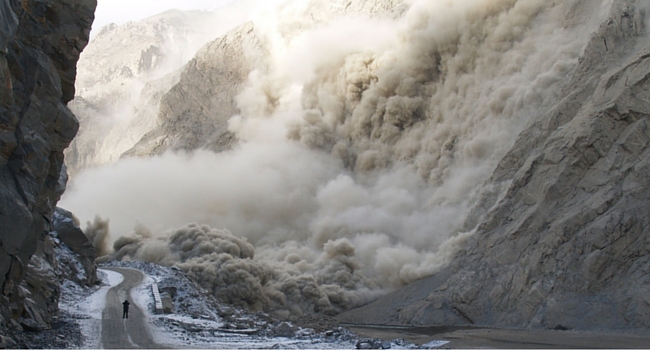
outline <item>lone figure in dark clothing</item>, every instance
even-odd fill
[[[123,319],[128,319],[128,313],[130,302],[127,300],[126,300],[122,303],[123,307]]]

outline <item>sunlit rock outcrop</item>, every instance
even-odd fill
[[[121,26],[110,24],[101,29],[80,57],[76,96],[69,106],[80,120],[81,130],[66,152],[66,163],[72,175],[82,168],[95,166],[116,161],[122,153],[132,147],[142,136],[156,126],[156,117],[161,96],[169,90],[179,79],[179,68],[190,59],[196,50],[215,35],[213,29],[222,25],[222,19],[210,12],[171,10],[140,22],[130,22]]]
[[[243,89],[244,84],[253,69],[263,68],[268,54],[253,24],[249,22],[236,29],[219,39],[206,44],[184,68],[179,81],[161,98],[157,124],[130,150],[125,155],[145,156],[163,153],[168,150],[192,150],[200,148],[208,148],[217,152],[228,149],[233,141],[235,135],[228,131],[228,120],[239,112],[234,99]]]

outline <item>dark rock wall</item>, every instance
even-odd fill
[[[67,177],[63,161],[63,151],[69,144],[78,130],[77,120],[65,105],[73,98],[77,62],[80,53],[87,43],[96,5],[96,0],[22,0],[0,0],[0,247],[0,308],[2,328],[24,317],[30,317],[30,311],[26,310],[25,293],[19,285],[25,278],[28,263],[50,229],[52,217],[56,204],[64,190]]]

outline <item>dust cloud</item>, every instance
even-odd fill
[[[275,18],[262,17],[256,24],[268,38],[271,68],[253,72],[237,102],[241,113],[230,120],[230,128],[242,142],[231,151],[216,154],[205,151],[171,153],[145,159],[129,158],[101,168],[89,169],[75,176],[61,204],[86,221],[98,214],[110,219],[110,235],[103,235],[115,250],[104,259],[139,259],[180,267],[217,296],[233,304],[287,316],[315,312],[332,314],[366,303],[386,292],[433,273],[445,265],[473,232],[462,227],[498,162],[512,146],[519,132],[557,96],[563,80],[576,67],[578,58],[608,2],[589,1],[589,6],[580,6],[580,1],[512,0],[411,1],[407,10],[395,18],[339,18],[303,32],[287,35],[283,14],[290,9],[299,15],[302,2],[284,2]],[[89,223],[89,232],[97,232],[98,223]],[[578,22],[567,20],[568,14],[584,19]]]
[[[95,249],[97,256],[100,257],[108,255],[111,251],[108,243],[109,227],[109,220],[103,220],[100,216],[96,216],[92,222],[88,221],[84,230],[84,233],[88,238],[90,242]]]

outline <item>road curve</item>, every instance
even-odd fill
[[[122,274],[125,279],[118,285],[108,290],[106,297],[106,305],[102,313],[102,332],[101,336],[103,348],[109,349],[122,348],[146,348],[151,349],[164,347],[154,342],[146,326],[146,318],[143,313],[132,299],[130,295],[131,288],[138,286],[142,281],[144,277],[143,273],[137,270],[124,268],[102,268]],[[126,297],[131,302],[128,319],[122,319],[122,303]]]

